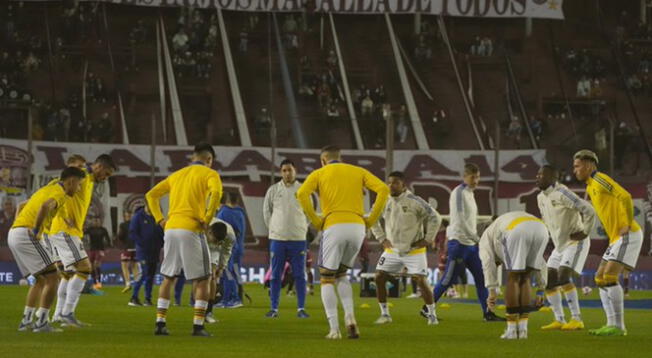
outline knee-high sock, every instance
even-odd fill
[[[578,294],[576,288],[573,284],[572,286],[568,286],[564,288],[564,294],[568,304],[570,311],[571,311],[572,319],[579,321],[581,321],[581,317]]]
[[[625,330],[624,317],[624,295],[623,288],[618,284],[616,285],[607,287],[607,293],[612,304],[614,314],[614,318],[613,325],[621,329]]]
[[[556,321],[563,323],[566,323],[562,303],[562,299],[561,294],[559,288],[556,287],[552,290],[546,291],[546,297],[552,308]]]
[[[601,302],[607,318],[607,326],[615,326],[615,314],[613,305],[610,297],[608,293],[608,287],[600,287],[599,290]]]
[[[337,288],[338,293],[345,313],[345,319],[346,323],[355,323],[354,310],[353,293],[351,284],[347,275],[339,278],[336,280]]]
[[[60,281],[58,288],[57,295],[57,301],[54,316],[55,317],[59,316],[62,312],[65,305],[67,292],[67,287],[69,282],[70,281],[64,278],[63,277]]]
[[[322,283],[321,288],[321,296],[326,315],[331,331],[339,330],[338,311],[338,300],[334,284],[326,284]]]
[[[62,312],[62,314],[67,315],[74,312],[79,301],[80,296],[87,278],[76,274],[69,282],[67,287],[66,298],[66,302]]]

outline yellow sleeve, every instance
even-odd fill
[[[319,179],[319,171],[315,171],[310,174],[305,181],[297,191],[296,196],[304,212],[311,222],[316,229],[321,229],[322,224],[323,220],[317,214],[314,208],[311,198],[311,194],[317,190]]]
[[[158,223],[163,219],[163,215],[160,206],[160,199],[170,191],[169,179],[165,179],[156,185],[149,191],[145,195],[148,207],[150,211],[155,219],[156,223]]]
[[[367,220],[367,226],[371,226],[378,221],[382,213],[383,208],[384,208],[390,193],[388,187],[385,183],[368,171],[364,169],[364,186],[368,189],[374,191],[377,195],[374,204]]]
[[[223,192],[222,184],[221,179],[219,175],[216,171],[212,171],[209,177],[208,181],[209,197],[209,201],[203,222],[206,224],[210,223],[214,216],[217,210],[221,200]]]
[[[626,213],[627,218],[627,222],[630,223],[634,220],[634,206],[631,194],[621,186],[613,180],[608,180],[611,185],[611,192],[621,203]]]

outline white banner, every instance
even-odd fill
[[[149,176],[151,169],[150,157],[151,147],[146,145],[133,145],[81,143],[45,142],[33,142],[33,163],[31,172],[36,175],[55,174],[64,168],[67,157],[73,154],[80,154],[91,161],[101,154],[107,153],[111,155],[119,168],[117,175],[131,177]],[[395,151],[394,158],[394,170],[404,171],[407,177],[414,181],[425,180],[459,180],[461,170],[466,162],[476,163],[481,168],[481,180],[494,180],[494,151],[410,151]],[[246,176],[250,182],[260,182],[262,176],[268,176],[271,168],[271,152],[270,148],[215,147],[217,154],[215,169],[224,177],[239,177]],[[501,152],[499,158],[500,182],[533,182],[540,166],[545,163],[545,150],[510,150]],[[20,163],[13,161],[5,178],[11,182],[3,185],[11,188],[11,183],[25,183],[27,176],[27,141],[19,140],[1,139],[0,152],[8,157],[20,159]],[[155,172],[157,176],[165,176],[187,165],[193,147],[169,146],[158,146],[155,152]],[[305,177],[312,171],[320,167],[319,150],[285,149],[278,149],[275,163],[277,167],[283,159],[291,159],[295,164],[299,178]],[[364,167],[380,177],[385,177],[385,151],[363,150],[344,150],[343,155],[346,162]]]
[[[296,12],[305,11],[342,13],[345,14],[380,14],[384,13],[403,14],[418,13],[436,15],[470,17],[539,18],[558,19],[563,19],[562,0],[98,0],[108,3],[142,6],[163,7],[182,7],[219,8],[226,10],[245,11],[263,11]],[[97,0],[81,0],[85,1],[99,1]]]

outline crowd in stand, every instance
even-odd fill
[[[172,38],[172,61],[176,71],[177,76],[209,79],[212,71],[212,59],[217,46],[218,31],[217,22],[217,17],[214,13],[207,21],[204,10],[190,8],[181,8],[179,16],[177,20],[177,29]]]

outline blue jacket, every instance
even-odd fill
[[[134,241],[136,245],[136,260],[141,261],[158,261],[160,256],[160,252],[164,242],[163,240],[164,234],[163,229],[156,223],[154,218],[146,213],[144,208],[140,207],[135,213],[131,219],[129,227],[129,232],[130,236]]]
[[[243,208],[237,207],[232,208],[223,204],[217,215],[217,218],[229,223],[233,228],[236,234],[236,241],[233,250],[233,256],[242,256],[244,253],[244,241],[246,234],[246,215]]]

